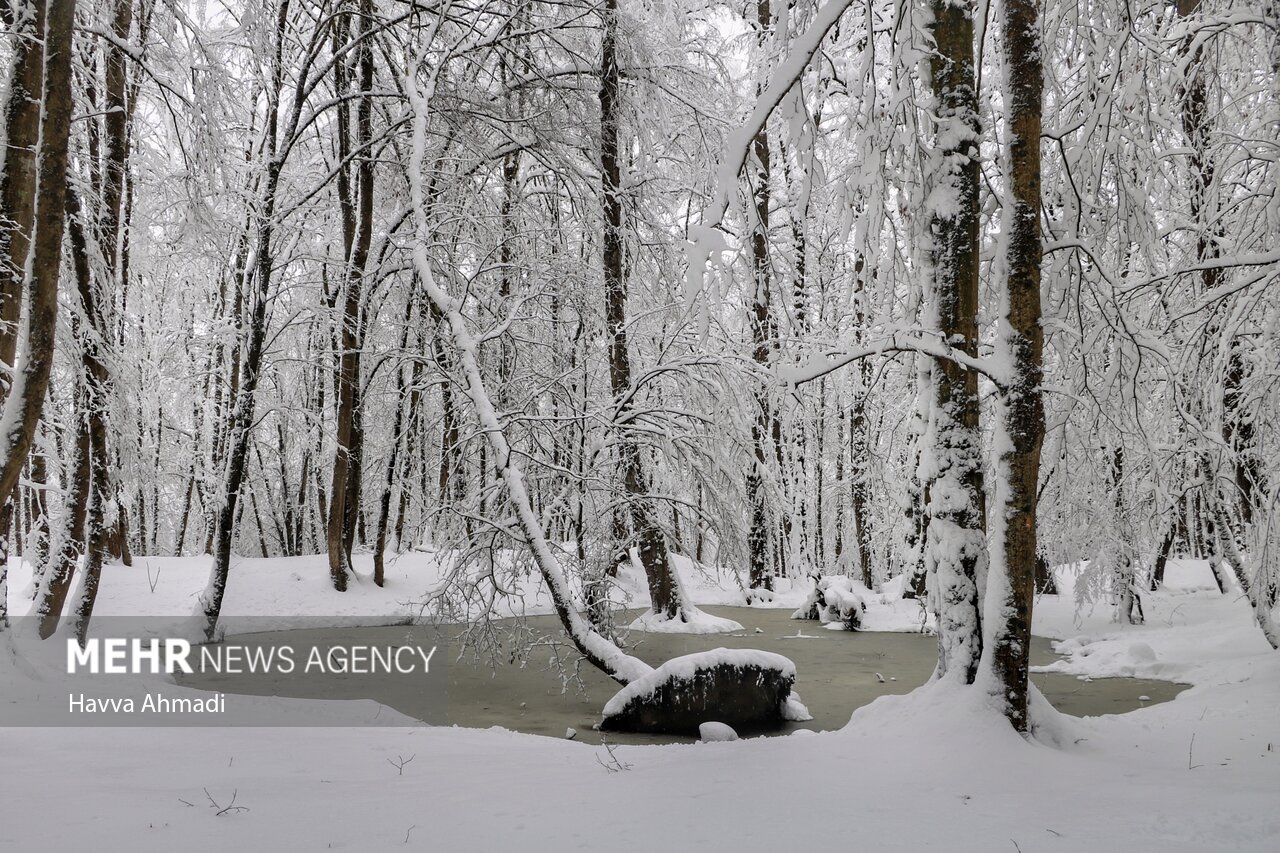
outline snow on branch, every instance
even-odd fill
[[[517,525],[550,592],[557,613],[567,633],[585,658],[621,684],[628,684],[652,672],[651,666],[621,650],[583,617],[573,599],[570,583],[544,532],[527,488],[525,477],[510,446],[479,369],[478,344],[461,313],[461,304],[436,281],[427,249],[430,242],[421,167],[426,151],[426,121],[437,76],[433,71],[424,87],[416,80],[423,65],[420,57],[405,75],[406,93],[412,112],[412,159],[408,174],[412,207],[417,221],[412,249],[413,266],[433,304],[445,320],[458,354],[458,363],[464,378],[463,387],[473,406],[492,453],[494,468],[504,484],[516,514]]]
[[[975,357],[951,346],[932,333],[922,330],[898,330],[877,341],[851,349],[831,350],[811,356],[800,364],[781,365],[774,371],[779,381],[792,386],[798,386],[818,379],[862,359],[898,353],[915,353],[950,361],[985,376],[1001,388],[1008,383],[1008,370],[991,357]]]
[[[797,83],[828,33],[852,4],[852,0],[829,0],[816,14],[808,29],[791,43],[791,53],[774,71],[767,85],[757,98],[755,106],[744,124],[728,136],[717,171],[711,202],[704,211],[702,222],[689,227],[688,266],[686,278],[686,301],[693,302],[702,287],[706,266],[713,252],[723,250],[726,246],[720,227],[739,176],[747,160],[752,142],[784,97]]]

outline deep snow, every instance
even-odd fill
[[[0,849],[173,851],[414,850],[472,851],[657,850],[765,851],[815,849],[993,851],[1268,851],[1280,847],[1280,658],[1263,641],[1244,600],[1215,593],[1202,563],[1170,566],[1170,589],[1146,599],[1148,625],[1120,627],[1106,602],[1077,613],[1066,577],[1062,595],[1038,601],[1035,633],[1063,638],[1070,659],[1055,665],[1084,677],[1123,673],[1190,681],[1194,686],[1172,702],[1119,716],[1075,719],[1041,708],[1038,736],[1028,743],[991,712],[975,691],[940,684],[860,708],[841,732],[707,744],[607,748],[502,731],[447,728],[237,728],[173,729],[13,728],[1,730]],[[362,583],[344,597],[324,592],[324,558],[241,563],[233,574],[227,602],[232,615],[289,608],[282,626],[338,617],[357,621],[404,612],[413,596],[431,582],[398,561],[387,593]],[[150,594],[144,568],[110,568],[104,579],[104,613],[144,596],[151,614],[163,605],[187,608],[204,575],[201,559],[152,561],[162,578]],[[705,583],[685,578],[696,603],[741,603],[741,592],[725,576]],[[772,604],[795,608],[808,590],[797,588]],[[1,674],[9,681],[22,677],[6,654]]]

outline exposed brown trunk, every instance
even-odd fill
[[[53,566],[40,607],[40,635],[47,639],[56,630],[62,614],[71,578],[81,555],[85,556],[84,577],[75,609],[76,635],[83,637],[92,613],[107,537],[104,525],[105,489],[110,481],[109,461],[106,453],[107,429],[104,404],[96,399],[108,393],[110,378],[102,353],[100,302],[90,267],[86,230],[81,220],[82,209],[78,196],[69,188],[65,191],[66,217],[73,268],[83,319],[73,316],[72,329],[80,343],[82,353],[76,424],[76,463],[67,498],[70,509],[63,547]]]
[[[27,339],[19,381],[4,400],[3,421],[17,425],[3,437],[4,446],[0,447],[0,502],[9,499],[29,453],[43,407],[53,358],[61,252],[65,220],[64,200],[66,191],[67,153],[72,108],[71,85],[71,55],[75,0],[50,0],[42,12],[37,3],[35,33],[44,33],[43,87],[33,83],[16,94],[43,92],[38,151],[38,166],[35,171],[19,172],[9,177],[15,182],[16,198],[27,198],[33,210],[33,231],[23,261],[14,266],[31,270],[24,278],[28,309]],[[25,66],[35,60],[28,53],[18,71],[20,79],[40,81],[40,73]],[[7,534],[0,552],[0,591],[6,591]],[[7,602],[0,598],[0,629],[7,623]],[[12,232],[8,236],[9,257],[0,260],[14,265]],[[6,159],[13,150],[14,140],[11,134]]]
[[[215,639],[228,576],[239,505],[239,498],[247,467],[248,450],[254,418],[255,398],[267,329],[267,313],[274,257],[272,252],[278,187],[284,159],[278,152],[279,108],[285,73],[283,53],[290,12],[290,0],[281,0],[277,9],[271,90],[268,99],[265,135],[267,156],[255,226],[256,260],[247,329],[243,330],[244,354],[239,366],[239,382],[228,432],[228,451],[224,491],[217,516],[213,566],[207,588],[200,595],[197,607],[206,640]],[[301,102],[295,101],[290,127],[295,125]]]
[[[1176,517],[1168,525],[1157,552],[1153,568],[1150,587],[1153,592],[1159,589],[1164,585],[1166,566],[1174,544],[1177,531]]]
[[[749,301],[749,322],[752,344],[752,360],[763,369],[769,362],[776,336],[776,328],[770,312],[771,269],[769,252],[771,145],[766,122],[751,142],[755,173],[750,176],[754,207],[754,219],[751,242],[753,292]],[[765,483],[771,454],[780,463],[780,429],[768,388],[760,386],[755,395],[755,415],[751,431],[753,458],[745,484],[750,511],[747,542],[750,587],[772,590],[774,569],[769,551],[769,515]],[[757,45],[764,47],[773,24],[769,0],[756,0]],[[778,547],[780,557],[786,546]]]
[[[622,188],[619,140],[619,119],[620,73],[617,58],[617,0],[605,0],[603,11],[604,27],[600,89],[602,190],[604,222],[603,247],[603,265],[606,296],[606,320],[609,342],[611,390],[617,403],[614,421],[619,430],[619,467],[628,503],[628,520],[647,579],[653,613],[666,618],[680,618],[681,604],[670,566],[666,542],[650,498],[639,446],[631,434],[629,421],[633,413],[630,361],[626,329],[627,284],[624,278]]]
[[[387,536],[391,501],[399,459],[400,446],[404,439],[403,432],[405,408],[407,403],[406,385],[403,366],[396,365],[396,384],[395,411],[391,436],[391,448],[388,458],[384,482],[379,501],[379,511],[376,529],[373,559],[374,563],[374,583],[381,588],[385,582],[384,552],[387,546]],[[408,346],[410,323],[406,322],[401,333],[399,351],[403,354]]]
[[[987,650],[996,682],[990,688],[1010,722],[1019,732],[1028,730],[1028,670],[1037,547],[1037,507],[1039,468],[1045,425],[1042,391],[1043,339],[1040,284],[1042,249],[1040,226],[1042,73],[1039,17],[1041,0],[1007,0],[1003,24],[1007,80],[1006,100],[1009,125],[1011,211],[1006,259],[1007,331],[1003,343],[1011,374],[1002,395],[1003,428],[1010,445],[1003,455],[1004,472],[1003,541],[995,544],[1003,550],[1003,567],[1008,583],[994,576],[990,581],[995,587],[991,648]]]
[[[338,175],[347,245],[345,293],[340,338],[341,346],[338,377],[337,442],[330,501],[327,535],[331,579],[336,590],[343,591],[347,588],[351,552],[360,510],[361,458],[363,433],[360,409],[361,355],[363,347],[363,292],[372,232],[374,172],[373,155],[368,146],[372,135],[372,100],[367,94],[359,98],[355,126],[355,150],[359,152],[356,179],[357,206],[353,208],[344,190],[347,180],[344,168]],[[357,55],[359,92],[366,93],[372,90],[373,58],[371,29],[374,25],[371,0],[361,0],[360,10],[361,32]],[[339,156],[345,158],[349,152],[345,121],[339,118]],[[344,62],[336,65],[340,96],[345,88]],[[339,107],[340,118],[346,111],[345,105]]]

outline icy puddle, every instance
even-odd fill
[[[815,718],[808,723],[789,725],[777,734],[787,734],[797,729],[830,730],[846,725],[852,711],[882,695],[905,693],[926,682],[936,663],[936,638],[920,634],[829,631],[817,622],[791,620],[790,610],[737,607],[703,607],[707,611],[742,623],[744,633],[704,635],[631,634],[632,652],[654,666],[674,656],[721,647],[762,649],[786,655],[797,664],[797,690]],[[600,710],[618,687],[587,664],[579,669],[580,681],[562,690],[562,679],[550,665],[551,648],[534,649],[524,662],[510,663],[505,655],[494,663],[467,653],[458,661],[456,644],[446,655],[443,645],[433,663],[448,666],[447,720],[450,724],[478,728],[497,726],[522,732],[564,738],[569,727],[577,730],[577,739],[598,744],[601,736],[592,729]],[[277,674],[183,676],[183,685],[229,693],[317,698],[370,698],[418,719],[430,716],[430,706],[411,680],[401,677],[370,675],[335,683],[332,677],[305,681]],[[1188,685],[1132,678],[1081,680],[1065,674],[1032,674],[1032,678],[1052,704],[1065,713],[1082,716],[1122,713],[1150,704],[1169,701]],[[406,629],[401,625],[375,628],[335,628],[237,636],[233,641],[300,644],[320,640],[327,645],[392,645],[404,642]],[[685,742],[689,738],[608,733],[609,742],[634,743]],[[533,635],[559,636],[559,624],[552,615],[525,620]],[[1032,665],[1048,664],[1056,659],[1049,640],[1036,637],[1032,647]],[[513,623],[495,625],[504,641]],[[562,650],[562,658],[572,663],[574,656]],[[422,637],[421,627],[415,629],[415,643]]]

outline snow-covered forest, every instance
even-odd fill
[[[591,713],[647,700],[670,722],[698,677],[745,703],[763,699],[777,721],[803,722],[804,667],[751,640],[751,612],[782,608],[841,629],[936,634],[930,686],[857,714],[840,737],[911,725],[923,754],[974,731],[1015,777],[1040,761],[1017,750],[1128,749],[1128,723],[1070,722],[1040,696],[1032,671],[1179,681],[1205,691],[1215,667],[1265,692],[1132,711],[1172,721],[1141,749],[1196,767],[1182,740],[1202,705],[1224,709],[1214,738],[1267,744],[1217,795],[1241,816],[1240,836],[1200,825],[1186,849],[1268,849],[1280,826],[1247,806],[1279,777],[1275,704],[1280,694],[1280,144],[1280,6],[1273,0],[768,0],[731,4],[660,0],[7,0],[3,5],[3,162],[0,172],[0,624],[0,695],[22,696],[30,661],[95,635],[95,615],[182,613],[192,641],[219,643],[250,613],[277,629],[410,621],[457,626],[455,654],[526,660],[560,650],[546,682],[565,691],[585,668],[613,682]],[[482,791],[513,749],[535,785],[541,747],[441,729],[431,744],[473,743],[480,769],[442,762]],[[628,770],[649,755],[698,764],[675,747],[632,746],[587,755],[643,809],[650,795]],[[757,650],[650,660],[641,637],[719,633]],[[1100,839],[1065,839],[1051,849],[1182,849],[1117,819]],[[199,835],[189,849],[296,849],[279,834]],[[5,771],[3,800],[64,783],[31,756],[27,778]],[[871,849],[920,849],[941,819],[872,835]],[[111,766],[106,737],[49,730],[40,743],[71,746]],[[867,744],[823,741],[816,778],[844,785],[837,758]],[[1200,770],[1161,799],[1171,814],[1206,794]],[[757,749],[742,761],[794,760],[786,738],[714,749]],[[433,844],[425,822],[405,817],[384,844]],[[444,849],[496,849],[459,829],[484,811],[468,806]],[[155,763],[185,742],[180,729],[132,750]],[[1007,836],[962,819],[976,850],[1008,849]],[[1058,664],[1032,666],[1040,636],[1063,640]],[[829,841],[833,825],[810,815],[790,836]],[[1061,841],[1067,825],[1013,842],[1022,851]],[[552,821],[527,849],[551,849],[569,836]],[[316,772],[340,778],[350,757],[332,729],[334,764]],[[118,849],[136,849],[146,830],[120,824]],[[243,814],[206,789],[222,826]],[[954,812],[925,797],[909,807],[923,815]],[[1020,810],[1057,795],[1031,785]],[[0,840],[29,836],[0,817]],[[4,749],[31,749],[7,728]],[[518,617],[555,615],[537,631]]]

